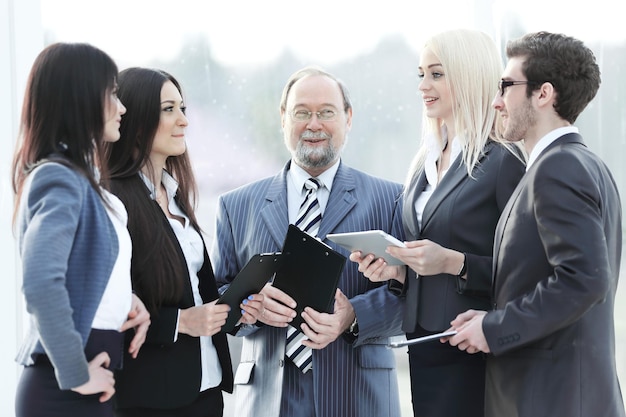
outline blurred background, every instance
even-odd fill
[[[20,291],[17,250],[11,230],[12,198],[9,172],[26,78],[33,60],[43,47],[56,41],[89,42],[110,54],[122,69],[133,66],[157,67],[173,74],[183,86],[189,117],[188,144],[200,189],[198,216],[209,246],[213,237],[215,204],[219,194],[256,179],[277,173],[289,157],[282,140],[278,107],[281,91],[290,74],[308,64],[320,65],[343,80],[351,92],[354,108],[353,126],[343,158],[346,163],[372,174],[401,182],[420,141],[422,104],[418,92],[417,68],[421,46],[429,36],[443,30],[465,27],[479,29],[490,34],[503,51],[507,41],[531,31],[546,30],[579,37],[595,52],[602,72],[602,85],[599,94],[576,122],[589,147],[603,158],[611,168],[623,196],[626,191],[626,84],[621,77],[626,73],[626,30],[611,0],[599,0],[572,8],[572,2],[530,0],[523,2],[488,0],[451,0],[435,3],[389,0],[377,4],[350,0],[309,2],[233,0],[227,2],[208,0],[110,0],[106,1],[52,0],[0,0],[0,130],[4,151],[0,157],[0,217],[3,275],[0,286],[5,301],[0,306],[5,322],[5,341],[0,348],[0,416],[12,416],[15,386],[20,370],[13,361],[22,333],[24,310]],[[615,315],[617,363],[622,382],[626,376],[626,284],[620,284]],[[406,349],[398,349],[397,358],[404,417],[411,415]],[[239,341],[231,337],[234,366],[238,363]],[[232,397],[226,396],[226,416],[232,416]]]

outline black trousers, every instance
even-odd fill
[[[83,395],[70,390],[61,390],[56,379],[53,366],[46,355],[40,355],[32,366],[28,366],[23,369],[17,389],[15,405],[16,417],[114,417],[111,399],[103,404],[99,400],[101,394]],[[119,332],[112,330],[100,330],[92,329],[85,351],[86,358],[90,360],[100,352],[106,351],[111,359],[111,369],[121,366],[123,336]]]
[[[486,364],[483,354],[470,355],[448,344],[442,344],[438,341],[431,342],[410,346],[408,351],[410,370],[412,402],[415,417],[448,417],[452,416],[473,417],[484,417],[485,370]],[[417,337],[409,333],[406,338]]]
[[[204,391],[200,393],[194,402],[186,406],[174,409],[130,408],[115,410],[115,417],[222,417],[224,405],[222,393],[220,388],[216,387]]]

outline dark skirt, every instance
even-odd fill
[[[60,390],[55,375],[53,366],[46,355],[39,355],[35,360],[34,365],[25,367],[22,373],[18,384],[15,403],[16,417],[113,417],[112,400],[102,403],[98,400],[102,394],[82,395],[71,390]],[[122,334],[113,330],[100,330],[92,329],[85,351],[87,359],[90,360],[102,351],[106,351],[111,359],[111,370],[119,368],[122,360],[123,338]]]
[[[209,417],[223,417],[224,403],[221,388],[215,387],[201,392],[193,403],[179,408],[171,409],[159,409],[139,407],[124,408],[115,410],[115,417]]]
[[[441,344],[438,340],[426,343],[415,345],[409,347],[409,359],[413,408],[415,417],[484,417],[485,367],[485,359],[483,354],[475,354],[471,355],[447,344]]]

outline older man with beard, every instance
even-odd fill
[[[347,262],[339,282],[333,313],[319,312],[307,307],[302,315],[305,321],[299,330],[309,339],[302,342],[303,358],[309,350],[313,357],[302,368],[287,356],[288,324],[295,315],[293,299],[270,284],[244,304],[244,324],[237,329],[236,336],[244,336],[242,353],[235,379],[235,413],[238,417],[261,416],[336,417],[341,416],[380,417],[401,415],[394,356],[385,346],[389,337],[401,333],[403,299],[394,295],[383,284],[373,284],[359,273],[357,263]],[[293,73],[283,91],[280,108],[284,139],[292,158],[276,176],[257,181],[225,194],[219,198],[216,232],[212,254],[216,278],[223,291],[254,254],[280,251],[289,225],[296,224],[301,204],[306,197],[305,183],[315,182],[321,222],[318,215],[313,234],[326,243],[333,246],[326,238],[327,234],[375,229],[381,229],[403,239],[398,201],[401,185],[373,177],[344,165],[339,158],[352,122],[352,107],[346,87],[334,76],[318,68],[308,67]]]

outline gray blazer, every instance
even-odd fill
[[[315,408],[317,417],[357,416],[362,417],[400,416],[399,397],[393,352],[385,346],[390,336],[400,334],[404,301],[387,290],[386,285],[373,284],[359,273],[357,264],[347,260],[339,285],[354,307],[359,322],[359,336],[353,344],[341,337],[323,349],[313,351],[313,365],[314,403],[303,407]],[[217,285],[227,286],[253,255],[258,253],[280,251],[288,226],[286,174],[290,166],[289,162],[278,175],[247,185],[219,197],[216,233],[212,254]],[[337,171],[318,235],[325,242],[347,256],[347,252],[324,238],[329,233],[381,229],[403,239],[399,201],[401,185],[370,176],[341,164]],[[238,417],[253,416],[279,416],[281,395],[296,398],[297,381],[291,380],[302,375],[284,372],[286,328],[247,326],[253,328],[251,333],[244,338],[241,360],[235,378],[235,413]],[[296,409],[293,415],[300,415]]]
[[[561,137],[544,150],[522,179],[504,210],[496,231],[494,251],[494,293],[495,311],[486,314],[482,327],[493,356],[488,356],[485,404],[487,417],[551,417],[555,416],[584,417],[590,416],[621,417],[625,415],[615,364],[614,303],[619,274],[622,243],[621,205],[616,185],[604,163],[586,148],[578,134],[569,134]]]
[[[60,389],[67,389],[79,386],[89,381],[88,364],[84,351],[95,314],[108,281],[119,250],[117,236],[100,197],[83,175],[72,169],[58,163],[44,163],[29,175],[30,188],[21,198],[18,225],[19,248],[22,261],[22,287],[30,320],[29,329],[15,359],[22,365],[31,365],[36,355],[45,353],[53,364]]]

